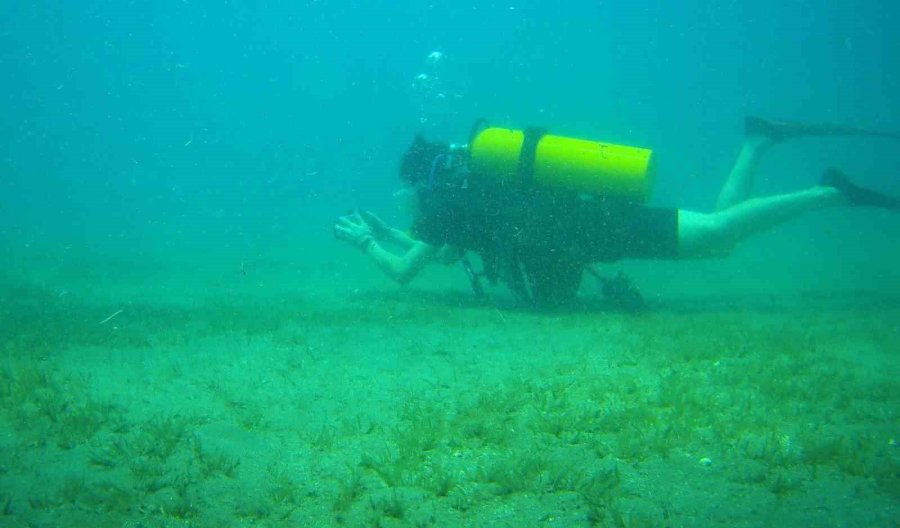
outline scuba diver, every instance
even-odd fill
[[[409,232],[391,227],[371,212],[355,212],[339,218],[334,225],[334,237],[347,241],[372,259],[384,273],[401,284],[409,283],[429,262],[462,263],[476,294],[483,297],[482,276],[492,283],[503,280],[518,299],[530,306],[555,306],[574,299],[585,271],[601,279],[604,291],[622,302],[625,310],[640,309],[641,297],[623,274],[607,280],[595,272],[591,264],[626,259],[696,259],[725,257],[742,240],[811,211],[840,206],[871,207],[900,211],[900,199],[855,185],[838,169],[825,170],[819,185],[792,193],[751,198],[754,174],[763,155],[775,145],[802,136],[872,136],[900,138],[900,134],[884,133],[847,127],[776,121],[749,116],[745,121],[745,138],[737,159],[722,188],[714,212],[708,213],[646,205],[653,179],[653,156],[651,150],[554,136],[541,129],[515,130],[484,127],[481,119],[474,127],[467,146],[430,142],[418,135],[402,159],[399,175],[408,188],[414,221]],[[466,254],[479,254],[484,270],[476,273]],[[385,248],[385,244],[401,250],[397,254]]]

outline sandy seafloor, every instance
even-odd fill
[[[545,314],[512,310],[498,291],[500,307],[475,303],[456,269],[435,271],[408,288],[396,288],[370,270],[352,272],[359,259],[334,265],[302,267],[292,262],[145,263],[69,257],[13,257],[2,278],[2,363],[0,367],[0,526],[629,526],[898,526],[900,385],[896,356],[900,346],[900,294],[895,290],[822,288],[798,291],[697,291],[677,280],[657,289],[648,274],[638,279],[651,292],[648,312],[632,317],[588,298],[578,309]]]

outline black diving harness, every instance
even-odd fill
[[[524,133],[523,144],[519,154],[517,169],[517,177],[520,182],[525,183],[530,182],[533,178],[537,146],[543,136],[547,133],[546,129],[535,127],[529,127]],[[489,300],[481,281],[482,277],[487,278],[491,284],[497,284],[498,274],[496,256],[491,259],[492,265],[488,267],[483,256],[483,271],[477,272],[468,257],[464,253],[460,261],[472,289],[477,299],[481,301]],[[518,298],[532,305],[535,301],[527,275],[519,261],[516,257],[509,271],[508,284]],[[433,189],[436,170],[440,163],[450,163],[453,154],[445,154],[434,157],[428,179],[429,188]],[[470,131],[468,145],[472,145],[479,132],[489,126],[488,119],[480,118],[473,123]]]
[[[482,278],[486,278],[491,284],[496,284],[498,279],[498,255],[505,253],[512,261],[507,263],[506,282],[515,295],[521,300],[534,307],[536,302],[527,273],[520,260],[510,248],[498,248],[495,254],[488,260],[482,254],[483,270],[478,272],[465,252],[459,261],[478,301],[491,301],[482,284]],[[621,271],[612,278],[603,276],[593,265],[587,264],[583,268],[600,283],[603,296],[614,304],[618,309],[633,313],[641,311],[644,307],[644,300],[640,292],[630,279]],[[529,127],[524,132],[524,137],[517,164],[516,177],[521,184],[529,185],[533,180],[537,146],[542,138],[547,134],[547,130],[539,127]],[[453,152],[436,156],[432,163],[428,179],[429,190],[434,188],[437,169],[441,163],[451,164],[455,161]],[[475,121],[470,132],[468,145],[472,145],[479,132],[488,125],[488,121],[482,118]]]

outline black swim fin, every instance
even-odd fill
[[[861,187],[851,182],[846,175],[834,168],[829,168],[822,174],[821,185],[831,187],[839,190],[852,206],[877,207],[896,211],[900,211],[900,198],[896,197]]]
[[[776,141],[780,141],[803,136],[859,136],[878,137],[900,139],[900,133],[882,132],[840,125],[770,120],[758,117],[751,116],[745,118],[745,135],[762,135]]]

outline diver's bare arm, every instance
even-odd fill
[[[400,248],[406,250],[410,249],[415,244],[419,241],[413,238],[406,232],[396,228],[389,228],[385,234],[385,241],[395,245]]]
[[[404,250],[409,250],[417,241],[406,232],[390,226],[375,214],[369,211],[363,211],[358,214],[369,227],[376,240],[388,243],[396,246]]]
[[[463,251],[455,247],[448,245],[443,245],[435,254],[433,258],[435,261],[447,266],[455,264],[459,262],[463,256]]]
[[[435,254],[439,250],[435,246],[419,241],[412,240],[412,244],[406,252],[401,256],[396,255],[386,250],[375,240],[370,240],[363,250],[378,266],[384,273],[401,284],[405,284],[412,280],[424,266],[433,259]]]

